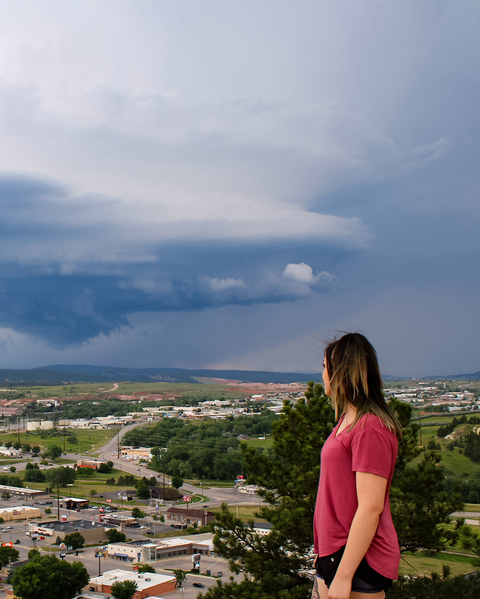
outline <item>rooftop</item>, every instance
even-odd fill
[[[136,582],[138,586],[137,590],[140,591],[145,590],[153,586],[176,580],[174,576],[170,576],[152,573],[143,573],[141,574],[120,569],[116,569],[105,572],[102,576],[95,577],[90,579],[90,584],[107,585],[109,586],[116,582],[122,582],[128,580]]]

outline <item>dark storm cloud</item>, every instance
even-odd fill
[[[313,268],[300,259],[319,245],[313,242],[281,243],[226,243],[221,241],[172,243],[146,242],[144,248],[137,242],[142,235],[141,227],[125,223],[114,226],[105,218],[99,222],[104,208],[118,207],[118,202],[106,199],[71,198],[66,187],[30,177],[4,176],[0,178],[0,209],[3,215],[2,256],[0,263],[0,325],[41,339],[49,345],[58,347],[78,344],[90,339],[129,327],[128,315],[139,312],[197,311],[229,305],[251,305],[257,303],[275,303],[302,299],[316,292],[331,292],[341,287],[337,277],[320,267],[339,259],[343,251],[324,251],[323,259],[313,259]],[[133,259],[125,236],[133,237],[137,258]],[[112,242],[119,235],[122,241],[112,250]],[[122,253],[118,248],[122,243],[127,246]],[[91,209],[95,216],[84,216]]]

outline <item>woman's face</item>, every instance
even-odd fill
[[[323,367],[324,368],[322,377],[323,379],[325,395],[330,396],[331,394],[331,390],[330,379],[329,375],[325,361],[324,360]]]

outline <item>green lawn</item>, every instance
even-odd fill
[[[72,444],[65,440],[65,451],[68,453],[82,453],[99,449],[118,433],[119,427],[110,429],[102,430],[88,429],[90,430],[65,429],[65,437],[73,435],[78,439],[78,444]],[[43,449],[56,445],[60,446],[63,451],[64,445],[64,436],[48,437],[42,438],[42,434],[39,430],[34,432],[22,433],[19,434],[21,444],[29,444],[32,446],[38,445]],[[0,434],[0,443],[4,444],[9,441],[13,443],[17,442],[18,436],[16,432]],[[63,433],[63,428],[58,429]]]
[[[224,383],[212,383],[205,379],[198,379],[199,383],[155,383],[119,382],[118,388],[113,391],[114,383],[77,383],[72,385],[60,386],[16,387],[14,392],[21,393],[27,398],[31,397],[33,401],[38,398],[64,398],[86,395],[100,396],[110,390],[114,393],[123,394],[167,394],[183,396],[187,395],[201,397],[206,396],[215,400],[221,397],[226,399],[247,397],[251,394],[251,390],[238,388]]]
[[[430,576],[433,571],[442,576],[442,570],[444,565],[448,565],[451,569],[451,576],[469,573],[476,570],[474,559],[466,556],[449,554],[445,553],[440,553],[433,557],[428,557],[423,555],[419,552],[414,555],[407,553],[402,556],[400,563],[400,575],[416,576],[423,575]]]
[[[268,448],[272,447],[273,443],[273,437],[274,436],[270,435],[264,439],[252,438],[245,441],[248,445],[252,445],[252,446]]]
[[[266,521],[259,518],[255,515],[259,510],[260,506],[248,505],[240,504],[238,506],[229,504],[228,507],[229,512],[235,515],[238,513],[238,517],[245,522],[251,520],[262,522]],[[210,509],[208,510],[216,514],[221,511],[221,507],[215,507]]]

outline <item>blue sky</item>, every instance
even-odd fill
[[[383,372],[404,377],[480,371],[479,269],[480,191],[480,7],[478,2],[408,1],[402,3],[298,0],[159,2],[155,0],[53,0],[16,2],[5,0],[0,5],[0,343],[2,368],[25,368],[57,363],[79,363],[141,367],[232,368],[318,372],[324,341],[342,330],[364,332],[377,347]]]

